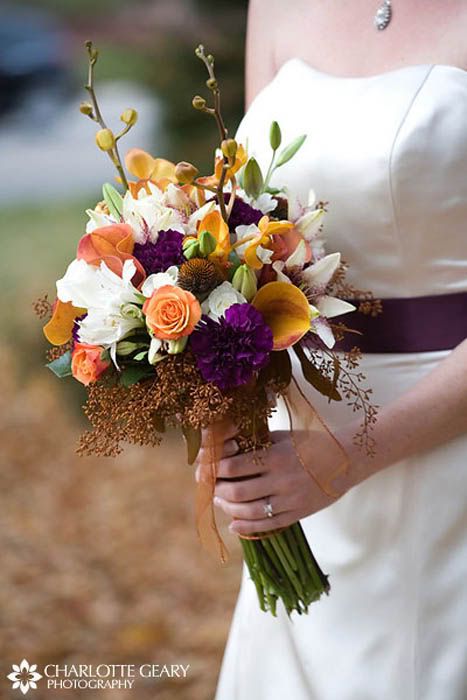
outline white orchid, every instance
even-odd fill
[[[252,207],[262,212],[264,215],[274,211],[277,207],[277,201],[272,194],[265,192],[261,193],[256,199],[249,195],[242,189],[238,187],[237,194],[241,199]]]
[[[174,286],[177,284],[178,276],[178,267],[174,265],[169,267],[166,271],[152,274],[146,279],[142,286],[141,292],[146,298],[150,298],[155,290],[163,286],[170,285]]]
[[[210,213],[219,208],[214,200],[210,200],[207,202],[189,216],[187,223],[185,225],[185,231],[186,235],[195,235],[197,232],[197,224],[206,216]]]
[[[172,206],[164,205],[164,193],[152,183],[148,183],[149,194],[144,187],[140,189],[136,198],[128,190],[124,196],[122,214],[124,222],[130,225],[134,232],[135,242],[142,244],[148,241],[156,243],[159,231],[171,229],[184,233],[182,214]]]
[[[306,285],[309,295],[313,297],[314,304],[310,304],[311,309],[314,313],[311,330],[316,333],[330,349],[335,345],[335,339],[331,327],[327,320],[355,310],[355,306],[338,298],[325,294],[326,288],[340,265],[341,259],[340,253],[333,253],[322,258],[302,271],[301,275]],[[292,283],[284,271],[298,265],[304,265],[303,251],[299,250],[300,243],[295,252],[285,261],[275,261],[272,266],[276,273],[278,281]]]
[[[235,303],[246,303],[245,297],[233,287],[231,283],[227,281],[225,281],[213,290],[202,304],[202,312],[217,321],[220,318],[224,316],[226,310]]]
[[[302,205],[299,199],[293,192],[286,190],[288,205],[288,219],[293,222],[296,229],[309,244],[311,248],[313,259],[318,260],[324,256],[324,241],[320,234],[325,210],[321,207],[316,207],[316,196],[314,191],[311,188],[308,195],[307,205]]]

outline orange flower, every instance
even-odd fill
[[[272,331],[274,343],[273,350],[282,350],[290,347],[299,340],[311,329],[311,312],[310,305],[304,293],[297,287],[285,282],[273,281],[260,288],[251,303],[263,316],[265,321]]]
[[[216,156],[215,161],[214,174],[210,176],[201,177],[195,180],[201,184],[215,187],[220,180],[221,177],[224,160],[223,156]],[[244,147],[241,143],[237,149],[235,161],[231,167],[229,167],[226,173],[225,181],[228,182],[246,162],[248,157]]]
[[[195,296],[191,293],[173,285],[166,285],[155,290],[151,297],[143,304],[143,312],[146,316],[146,324],[155,337],[164,340],[176,340],[191,334],[201,317],[201,306]]]
[[[293,224],[287,220],[275,221],[270,221],[268,216],[263,216],[258,223],[258,233],[252,236],[244,253],[245,263],[254,269],[262,269],[263,263],[259,258],[257,254],[257,249],[259,246],[274,250],[273,244],[274,236],[282,236],[293,228]],[[237,242],[237,246],[242,243],[241,239]]]
[[[208,231],[215,239],[217,243],[215,250],[209,257],[210,260],[215,261],[226,261],[231,250],[229,227],[222,217],[218,210],[214,210],[203,218],[198,225],[198,234]]]
[[[71,339],[73,326],[76,318],[85,313],[86,309],[76,308],[70,302],[64,303],[57,298],[53,306],[52,317],[44,327],[43,330],[45,336],[50,343],[54,345],[62,345]]]
[[[102,261],[116,274],[121,276],[124,261],[131,258],[135,264],[137,271],[133,283],[137,286],[143,282],[146,276],[144,269],[139,261],[132,256],[135,243],[132,228],[127,224],[113,224],[95,229],[92,233],[84,235],[78,243],[77,259],[82,259],[93,266],[99,266]]]
[[[178,183],[175,174],[175,164],[163,158],[155,158],[143,150],[137,148],[133,148],[128,151],[125,157],[125,164],[130,173],[139,179],[136,183],[132,182],[129,183],[131,194],[136,197],[139,190],[144,186],[148,192],[147,182],[153,182],[164,191],[169,183]]]
[[[86,386],[96,381],[105,371],[110,365],[110,361],[102,358],[103,348],[98,346],[76,343],[72,355],[72,373],[73,377]]]

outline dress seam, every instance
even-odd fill
[[[409,103],[405,112],[396,131],[390,150],[388,162],[388,177],[392,214],[393,228],[399,250],[399,255],[402,255],[401,244],[400,213],[397,208],[395,194],[395,189],[393,175],[393,163],[395,151],[398,144],[401,132],[416,101],[433,70],[436,64],[432,64],[426,74]]]

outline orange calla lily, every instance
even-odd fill
[[[175,164],[163,158],[155,158],[143,150],[138,148],[134,148],[129,150],[125,157],[125,163],[126,167],[131,174],[138,178],[138,183],[130,183],[130,190],[133,196],[136,196],[138,191],[143,187],[147,187],[147,182],[153,182],[162,189],[165,190],[168,184],[177,182],[175,175]]]
[[[265,321],[272,331],[274,344],[272,350],[282,350],[291,346],[299,340],[310,330],[311,324],[310,304],[302,291],[293,285],[288,283],[275,281],[267,284],[260,288],[251,303],[263,316]]]
[[[258,224],[259,233],[256,237],[252,238],[250,243],[246,249],[244,255],[245,263],[254,269],[261,269],[264,263],[257,257],[257,250],[258,246],[273,248],[272,240],[272,236],[287,233],[293,226],[292,222],[284,221],[270,221],[267,216],[263,216],[260,220]]]
[[[226,223],[218,210],[214,210],[205,216],[198,224],[198,232],[208,231],[217,241],[217,245],[215,250],[209,257],[210,260],[226,260],[231,251],[230,236],[228,225]]]
[[[69,302],[65,303],[57,299],[54,305],[53,310],[52,317],[43,329],[44,335],[51,344],[56,345],[61,345],[69,341],[72,336],[72,330],[76,318],[84,314],[87,310],[75,307]]]
[[[137,286],[143,282],[146,276],[144,269],[141,264],[132,254],[135,243],[132,228],[127,224],[113,224],[98,228],[82,237],[78,245],[77,259],[82,259],[91,265],[98,266],[103,261],[112,271],[121,276],[124,261],[132,258],[137,270],[133,283]]]

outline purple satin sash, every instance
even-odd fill
[[[356,345],[365,353],[405,353],[450,350],[467,338],[467,291],[456,293],[408,298],[398,298],[382,299],[382,313],[375,317],[367,316],[357,311],[341,318],[346,326],[362,333],[362,335],[346,333],[345,338],[334,346],[336,350],[349,350]],[[356,300],[348,300],[356,305]]]

